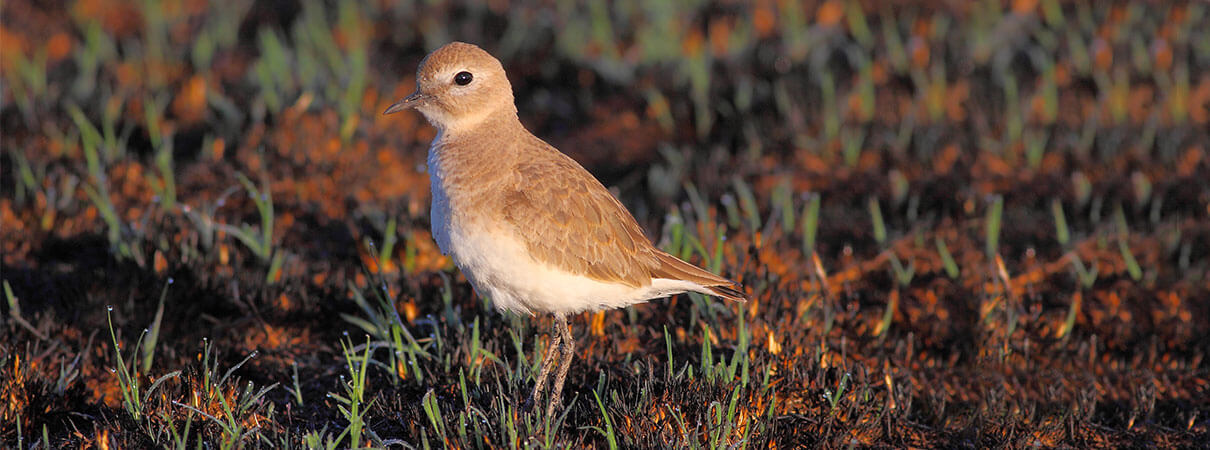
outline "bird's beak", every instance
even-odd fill
[[[407,109],[414,108],[416,104],[422,101],[424,97],[418,89],[417,91],[391,105],[383,114],[386,115],[401,111]]]

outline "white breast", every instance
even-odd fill
[[[451,249],[449,234],[450,224],[449,196],[443,184],[443,173],[440,161],[436,156],[437,151],[435,143],[429,150],[427,158],[427,168],[430,179],[432,203],[430,212],[431,228],[432,235],[442,253],[446,255],[450,255]],[[439,134],[432,142],[436,143],[440,138]]]

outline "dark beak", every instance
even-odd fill
[[[386,115],[401,111],[407,109],[414,108],[416,104],[420,102],[425,97],[418,91],[417,91],[391,105],[383,114]]]

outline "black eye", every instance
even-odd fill
[[[473,79],[473,75],[469,72],[464,71],[456,74],[454,78],[455,83],[462,86],[468,85]]]

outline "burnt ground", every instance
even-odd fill
[[[441,1],[406,7],[261,1],[219,8],[188,1],[149,4],[103,1],[5,3],[1,15],[0,238],[6,299],[0,337],[0,440],[5,447],[296,446],[422,446],[1085,447],[1200,447],[1210,435],[1210,185],[1210,48],[1205,43],[1210,10],[1203,4],[1009,2],[1005,4],[831,2],[707,4],[669,12],[653,7],[462,6]],[[551,319],[498,313],[477,296],[428,234],[428,181],[422,165],[433,130],[416,114],[378,115],[413,86],[412,72],[426,51],[453,38],[478,43],[501,59],[512,79],[523,123],[590,169],[611,188],[661,247],[743,283],[751,301],[740,304],[687,296],[574,318],[580,346],[566,386],[566,415],[556,420],[521,411]]]

